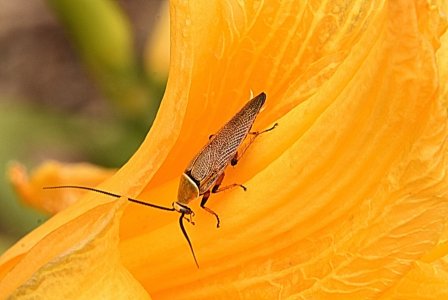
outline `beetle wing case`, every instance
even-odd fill
[[[265,93],[262,93],[252,99],[231,119],[220,129],[194,158],[184,172],[191,176],[194,181],[199,183],[199,194],[201,195],[210,189],[216,180],[235,155],[239,147],[248,134],[260,110],[264,104],[266,97]]]

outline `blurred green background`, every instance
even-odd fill
[[[22,204],[13,191],[6,174],[8,164],[12,161],[20,161],[30,170],[46,160],[52,159],[64,162],[90,162],[107,167],[120,167],[137,149],[152,124],[165,88],[169,59],[167,3],[161,0],[34,0],[0,0],[0,158],[1,173],[0,180],[0,254],[28,232],[46,220],[48,216]]]

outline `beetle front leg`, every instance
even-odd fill
[[[214,211],[207,207],[205,207],[206,201],[207,203],[209,196],[210,198],[210,191],[208,191],[203,195],[200,206],[202,208],[209,213],[215,216],[217,221],[217,228],[221,227],[220,226],[220,220],[218,215]]]
[[[185,214],[183,217],[184,219],[193,225],[195,225],[195,221],[194,223],[193,218],[195,215],[195,214],[192,210],[192,213],[187,217]]]
[[[215,193],[215,188],[220,186],[222,182],[225,175],[224,171],[218,178],[215,183],[211,192],[210,190],[205,193],[204,194],[201,201],[200,207],[202,208],[209,213],[215,216],[217,220],[217,228],[219,228],[220,224],[220,220],[218,215],[214,211],[207,207],[205,207],[205,205],[209,198],[211,193]]]

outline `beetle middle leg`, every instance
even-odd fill
[[[225,174],[226,173],[222,173],[219,177],[215,183],[215,184],[212,189],[203,194],[203,196],[201,200],[200,207],[202,208],[209,213],[215,216],[217,220],[217,228],[221,227],[220,226],[220,220],[218,214],[211,209],[205,206],[209,198],[211,193],[218,193],[234,187],[240,187],[245,191],[248,189],[244,186],[240,184],[232,184],[227,186],[221,187],[221,184],[224,178]]]
[[[230,162],[232,166],[235,166],[247,150],[258,136],[262,134],[270,131],[274,129],[278,126],[278,123],[276,123],[271,127],[262,131],[249,132],[249,134],[254,136],[255,137],[250,140],[249,144],[240,151],[237,152]]]
[[[222,187],[221,186],[222,181],[223,181],[225,174],[226,173],[222,173],[216,181],[212,189],[211,188],[211,193],[217,193],[236,187],[241,187],[245,192],[247,189],[244,185],[235,183]]]

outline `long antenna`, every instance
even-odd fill
[[[43,189],[56,189],[69,188],[86,190],[95,192],[117,198],[121,198],[123,196],[106,191],[94,188],[72,185],[65,185],[61,186],[55,186],[43,187]],[[139,200],[126,197],[128,201],[158,209],[169,211],[174,211],[176,210],[172,207],[166,207],[157,205]]]
[[[72,185],[65,185],[61,186],[55,186],[43,187],[43,189],[59,189],[68,188],[85,190],[95,192],[106,195],[116,198],[121,198],[121,196],[117,194],[102,190],[88,187]],[[183,234],[188,243],[195,262],[197,267],[199,268],[199,265],[197,261],[193,247],[185,228],[183,222],[184,217],[185,213],[181,213],[179,220],[180,227]],[[169,211],[175,211],[174,207],[166,207],[157,205],[139,200],[130,198],[126,198],[130,201],[139,204],[159,209]]]
[[[185,229],[183,222],[183,220],[185,213],[181,213],[181,215],[179,219],[179,224],[182,232],[188,243],[192,254],[197,267],[198,269],[199,267],[199,265],[196,258],[195,253],[192,246],[191,242]]]

